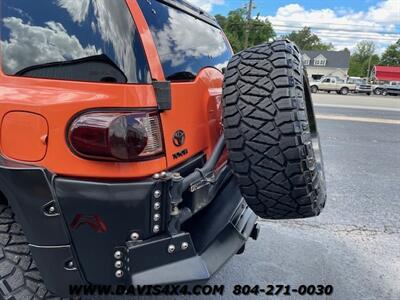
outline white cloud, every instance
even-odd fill
[[[163,62],[164,61],[169,61],[173,67],[179,66],[185,62],[188,57],[195,58],[200,58],[206,53],[213,57],[217,57],[224,53],[227,50],[226,45],[222,40],[220,36],[220,31],[202,22],[198,21],[198,26],[192,26],[193,22],[193,18],[185,16],[172,9],[170,13],[171,16],[170,21],[164,24],[163,29],[157,33],[156,41],[158,44],[159,54]]]
[[[399,24],[400,22],[400,1],[398,0],[386,0],[388,1],[384,1],[380,2],[377,6],[370,7],[369,11],[367,15],[368,19],[371,19],[372,21],[387,24],[395,23]]]
[[[208,12],[210,12],[212,9],[213,5],[220,5],[224,4],[224,0],[188,0],[188,2]]]
[[[74,22],[78,22],[79,23],[85,20],[89,9],[90,0],[82,0],[78,1],[74,0],[58,0],[59,7],[60,6],[64,8],[68,11]]]
[[[47,22],[44,27],[29,25],[31,24],[24,24],[20,18],[12,17],[3,19],[4,26],[10,30],[10,40],[0,41],[2,51],[7,59],[4,63],[4,67],[7,72],[13,73],[34,64],[41,64],[50,62],[63,61],[67,58],[74,59],[100,54],[100,51],[93,46],[83,47],[75,36],[70,36],[66,31],[62,24],[54,22]]]
[[[276,31],[280,34],[289,32],[293,30],[298,30],[305,26],[309,26],[321,38],[323,42],[332,43],[339,49],[346,47],[352,50],[358,41],[365,40],[370,40],[376,43],[378,52],[382,52],[389,44],[393,43],[400,38],[399,30],[400,24],[400,0],[385,0],[375,6],[371,6],[366,12],[355,12],[350,9],[341,7],[336,9],[329,8],[316,10],[312,9],[307,10],[299,4],[295,3],[284,6],[279,8],[275,15],[266,16],[272,23]]]

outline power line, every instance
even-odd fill
[[[308,26],[308,24],[324,25],[343,26],[347,26],[366,27],[376,28],[378,26],[385,26],[384,24],[376,23],[376,25],[362,24],[351,24],[341,23],[323,22],[315,22],[306,20],[306,21],[303,22],[307,24],[305,26],[311,27],[313,26]],[[284,21],[275,21],[275,25],[276,23],[277,22],[283,22],[287,24],[299,24],[299,21],[293,21],[287,20],[289,21],[284,20]],[[269,21],[272,23],[268,18],[269,17],[263,17],[261,18]]]
[[[354,33],[373,34],[375,33],[380,34],[384,34],[396,36],[400,37],[400,33],[395,32],[391,31],[363,31],[359,29],[355,29],[355,30],[351,29],[341,28],[331,28],[323,27],[307,26],[305,27],[309,27],[313,30],[321,30],[339,32],[341,31],[346,32]],[[295,29],[302,29],[306,26],[300,25],[282,25],[270,23],[275,29],[275,27],[282,28],[288,28],[284,31],[289,31]],[[243,23],[229,23],[230,27],[231,25],[238,26],[243,26]],[[265,26],[265,24],[252,24],[252,27],[260,27]],[[285,29],[280,29],[283,30]]]
[[[353,34],[349,33],[340,33],[333,31],[331,32],[316,32],[316,34],[320,37],[342,39],[340,38],[349,39],[349,38],[356,39],[367,39],[379,41],[392,41],[396,40],[400,38],[399,36],[388,36],[370,35],[366,34],[363,32],[353,32]],[[280,30],[275,31],[278,33],[287,34],[288,32],[289,31]]]
[[[385,34],[396,35],[400,37],[400,34],[390,31],[363,31],[359,29],[353,30],[354,29],[338,28],[316,27],[317,26],[310,27],[311,29],[316,30],[322,30],[338,32],[348,32],[353,33],[355,32],[360,33],[375,34],[373,33],[380,34]],[[302,29],[305,27],[301,25],[283,25],[275,24],[271,23],[273,27],[276,27],[287,28],[287,30],[291,30],[294,28],[298,28]]]
[[[343,38],[351,38],[366,39],[386,41],[391,41],[399,39],[400,35],[398,35],[392,32],[381,31],[379,32],[367,32],[358,30],[344,29],[336,29],[312,27],[317,35],[322,37]],[[303,27],[297,26],[277,26],[273,25],[273,29],[279,34],[286,34],[292,31],[297,31],[303,29]],[[252,24],[252,28],[257,31],[257,29],[262,27],[266,25],[262,24]],[[242,26],[245,24],[235,24],[232,23],[229,25]]]

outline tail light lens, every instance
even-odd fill
[[[161,132],[159,116],[157,112],[91,112],[78,116],[69,127],[68,136],[69,143],[71,147],[79,156],[92,159],[123,161],[132,161],[141,160],[159,155],[163,152],[162,136]]]

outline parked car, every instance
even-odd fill
[[[322,156],[309,85],[297,46],[286,39],[263,44],[234,55],[222,30],[213,17],[184,1],[163,1],[87,0],[85,5],[75,5],[75,1],[40,1],[40,9],[30,1],[2,0],[0,4],[1,20],[0,123],[0,293],[6,299],[44,299],[69,296],[69,286],[88,284],[117,285],[148,285],[207,281],[231,256],[242,252],[249,237],[258,239],[257,217],[272,219],[306,218],[319,215],[324,207],[326,195]],[[260,256],[260,262],[269,258]]]
[[[398,81],[393,81],[395,82],[390,82],[390,83],[386,88],[386,93],[387,95],[391,95],[395,96],[396,95],[400,95],[400,82]]]
[[[355,92],[356,93],[358,93],[370,95],[372,94],[372,85],[368,83],[367,79],[362,78],[358,78],[350,77],[347,81],[347,83],[354,84],[356,85]]]
[[[340,79],[336,77],[323,77],[320,81],[316,81],[310,82],[311,91],[312,93],[316,93],[319,91],[331,92],[333,91],[340,94],[345,95],[349,94],[351,92],[355,92],[356,90],[356,84],[352,83],[347,83],[343,80]]]
[[[398,81],[392,81],[388,83],[388,84],[376,86],[374,89],[374,94],[379,95],[400,95],[400,82]]]

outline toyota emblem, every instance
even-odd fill
[[[185,135],[184,131],[180,130],[179,130],[175,132],[173,138],[173,142],[176,147],[178,147],[182,146],[185,142]]]

